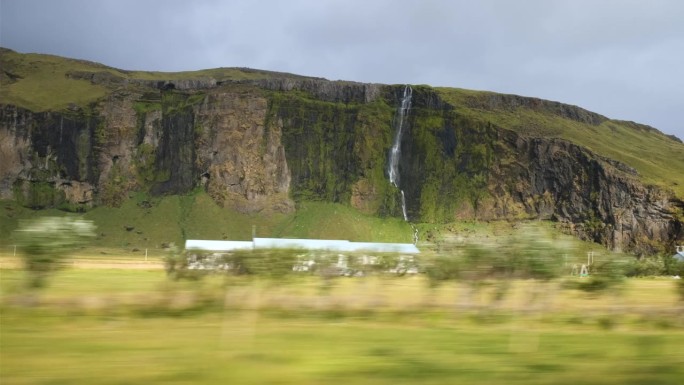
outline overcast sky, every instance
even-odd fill
[[[158,0],[0,0],[0,45],[22,52],[47,53],[95,61],[123,69],[174,71],[237,66],[282,71],[325,78],[394,84],[424,84],[484,90],[533,96],[577,105],[613,118],[638,121],[684,139],[684,1],[678,0],[352,0],[212,1]]]

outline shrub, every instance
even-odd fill
[[[631,277],[663,276],[664,275],[670,276],[677,275],[681,276],[684,272],[684,262],[678,262],[674,257],[658,255],[659,256],[641,258],[633,261],[626,267],[625,275]]]
[[[45,217],[34,220],[21,222],[19,228],[16,232],[17,236],[17,244],[23,258],[25,267],[28,273],[29,280],[28,285],[32,288],[44,287],[47,275],[61,267],[63,260],[69,252],[78,246],[83,244],[87,239],[95,236],[95,227],[92,222],[71,217]]]

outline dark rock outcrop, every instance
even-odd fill
[[[486,97],[468,98],[468,106],[473,108],[493,110],[513,110],[519,107],[527,108],[534,111],[547,113],[575,121],[592,125],[598,125],[607,120],[605,116],[583,109],[579,107],[558,102],[545,100],[537,98],[518,96],[519,95],[488,93]]]
[[[501,137],[506,145],[508,154],[514,161],[505,163],[499,162],[490,178],[489,190],[494,200],[494,217],[505,216],[510,206],[518,206],[518,211],[535,218],[550,219],[565,223],[570,230],[582,238],[601,243],[612,249],[632,251],[641,254],[649,254],[661,251],[663,245],[671,244],[675,238],[677,222],[673,214],[675,200],[661,189],[651,186],[644,186],[636,177],[636,172],[624,164],[603,158],[585,149],[566,141],[554,139],[524,138],[512,132],[502,131]]]
[[[82,111],[75,113],[67,111],[59,113],[52,112],[36,113],[13,106],[0,106],[0,196],[4,199],[16,198],[28,207],[37,208],[53,207],[66,202],[81,205],[92,205],[94,188],[100,173],[97,162],[99,151],[95,132],[101,118]]]
[[[302,91],[308,93],[317,99],[329,102],[342,103],[368,103],[377,99],[380,95],[383,86],[379,84],[372,84],[342,81],[329,81],[321,79],[303,79],[281,78],[275,78],[273,79],[263,79],[244,82],[266,89],[276,91]]]
[[[201,175],[201,182],[209,193],[219,204],[231,207],[243,212],[269,211],[288,212],[294,210],[294,204],[288,195],[290,188],[290,172],[282,137],[282,121],[267,122],[268,100],[258,95],[227,92],[217,92],[209,95],[195,107],[196,130],[195,143],[197,154],[195,162]]]

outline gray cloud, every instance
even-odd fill
[[[426,1],[362,0],[221,1],[83,0],[0,0],[0,44],[22,52],[40,52],[92,60],[120,68],[172,71],[228,66],[246,66],[329,78],[371,82],[425,84],[480,89],[534,96],[575,104],[613,118],[639,121],[684,139],[684,126],[680,117],[684,99],[684,2],[673,0],[636,1],[630,0],[561,0],[495,1],[436,0]]]

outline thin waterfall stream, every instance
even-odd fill
[[[395,130],[395,134],[393,144],[390,151],[388,172],[390,183],[400,190],[401,196],[402,212],[404,220],[409,223],[414,231],[413,237],[415,245],[418,240],[418,230],[413,224],[409,222],[407,211],[405,194],[403,190],[400,186],[399,163],[401,155],[401,141],[407,122],[407,118],[410,111],[412,99],[412,88],[407,85],[404,89],[401,103],[396,112],[393,123]]]

